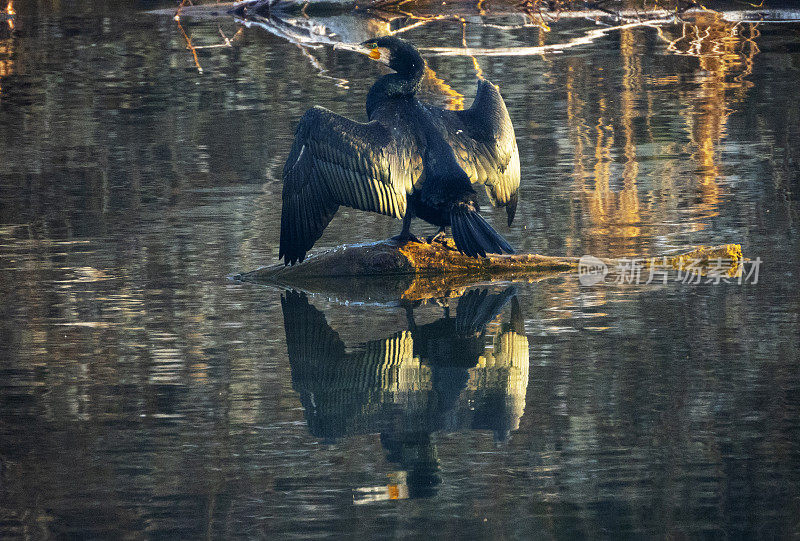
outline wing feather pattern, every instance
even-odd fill
[[[416,153],[397,147],[405,143],[393,139],[389,130],[379,122],[360,123],[348,119],[321,107],[315,107],[306,112],[298,125],[295,140],[283,171],[282,213],[279,257],[288,265],[303,260],[341,205],[401,218],[405,215],[407,203],[406,195],[412,191],[420,165],[412,162],[419,160]]]
[[[484,79],[479,79],[475,100],[470,108],[462,111],[452,111],[430,106],[429,109],[453,149],[460,166],[465,170],[474,184],[484,185],[488,196],[494,206],[505,206],[508,217],[508,224],[511,225],[516,211],[520,181],[520,168],[519,155],[512,123],[504,102],[497,87]]]

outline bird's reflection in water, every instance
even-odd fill
[[[408,329],[399,331],[384,339],[370,341],[352,348],[346,348],[338,333],[329,326],[323,313],[310,304],[305,294],[290,291],[283,296],[282,304],[293,388],[299,393],[310,431],[316,437],[330,441],[354,435],[378,433],[389,461],[399,464],[402,471],[394,473],[388,486],[357,489],[355,501],[361,503],[385,499],[432,496],[439,482],[437,451],[432,434],[438,431],[488,430],[493,432],[497,440],[504,440],[517,428],[524,409],[529,367],[528,342],[524,332],[524,322],[514,287],[497,293],[486,290],[472,290],[459,298],[454,318],[445,306],[443,317],[431,323],[417,326],[412,310],[408,310]],[[492,324],[510,303],[510,315],[497,326]]]

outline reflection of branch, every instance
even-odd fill
[[[225,42],[217,44],[210,45],[198,46],[194,45],[194,50],[209,49],[229,47],[232,48],[234,43],[243,33],[243,29],[239,28],[232,38],[228,38],[222,31],[221,27],[218,27],[219,32]]]
[[[478,48],[427,47],[422,50],[435,56],[529,56],[542,54],[548,52],[560,52],[566,49],[589,44],[611,32],[621,30],[640,27],[651,27],[656,28],[660,25],[666,24],[671,21],[669,19],[642,21],[588,31],[585,35],[575,38],[564,43],[540,46],[520,47]]]
[[[603,6],[604,0],[589,2],[574,0],[523,0],[518,6],[521,11],[530,17],[535,23],[546,31],[551,31],[544,18],[553,21],[567,16],[585,18],[591,20],[597,24],[601,24],[600,18],[606,18],[610,17],[617,22],[633,22],[642,20],[642,15],[636,7],[624,9],[609,9]],[[651,12],[651,18],[657,10],[658,2],[656,1],[655,6]],[[662,11],[658,16],[662,16],[666,14]]]
[[[176,15],[176,20],[178,27],[184,38],[186,42],[186,46],[191,52],[193,56],[193,59],[199,73],[203,74],[203,70],[199,62],[199,61],[196,49],[193,45],[189,37],[184,30],[180,21],[180,18]]]
[[[755,40],[760,34],[757,23],[751,23],[746,26],[749,30],[748,35],[744,34],[745,23],[740,22],[734,23],[722,19],[722,14],[708,10],[708,14],[696,14],[692,22],[684,21],[681,28],[681,34],[674,38],[667,36],[663,30],[659,30],[658,36],[667,43],[667,50],[675,54],[699,58],[703,68],[713,72],[722,77],[733,68],[740,67],[743,71],[733,78],[740,83],[752,73],[754,56],[760,52]]]
[[[529,23],[529,15],[520,13],[522,14],[513,14],[518,16],[524,21],[520,24],[500,24],[482,21],[480,24],[481,27],[497,29],[508,31],[512,30],[534,28],[540,28],[546,31],[550,31],[550,27],[545,24],[543,20],[536,21],[532,16]],[[467,21],[468,25],[469,21]]]
[[[518,14],[523,20],[523,24],[500,24],[487,22],[483,19],[479,22],[469,21],[458,15],[453,15],[443,14],[432,16],[422,15],[418,15],[400,10],[397,11],[416,22],[389,32],[389,36],[403,33],[435,21],[453,20],[463,24],[480,26],[482,28],[493,28],[507,31],[526,28],[542,28],[549,31],[549,27],[545,24],[543,20],[538,22],[528,22],[526,14]]]
[[[742,49],[743,54],[744,52],[744,45],[747,44],[750,46],[750,52],[744,58],[744,71],[733,79],[738,82],[743,82],[744,78],[752,74],[754,66],[754,56],[761,51],[754,40],[761,35],[758,29],[759,23],[750,23],[750,33],[749,37],[744,38]]]
[[[310,62],[314,68],[318,70],[318,76],[324,78],[332,80],[339,88],[348,89],[349,81],[343,78],[338,78],[333,76],[327,75],[328,70],[320,63],[318,59],[309,52],[307,46],[301,43],[295,43],[302,53]]]
[[[406,32],[415,28],[423,26],[429,23],[437,20],[441,20],[447,18],[447,16],[442,16],[420,17],[409,14],[408,15],[413,18],[418,20],[417,21],[409,25],[395,30],[390,32],[390,35],[394,35]]]
[[[439,91],[446,96],[447,96],[450,108],[454,110],[462,110],[464,107],[464,96],[454,89],[442,79],[438,77],[435,71],[428,66],[426,66],[425,79],[428,84]]]
[[[531,18],[534,26],[538,26],[546,31],[550,31],[549,26],[545,23],[543,14],[541,8],[541,0],[524,0],[519,6],[523,13]],[[557,11],[557,15],[561,7],[559,4]]]
[[[297,46],[303,54],[317,71],[320,77],[331,80],[339,87],[345,89],[349,88],[349,80],[328,75],[328,71],[315,56],[309,50],[324,45],[330,45],[335,48],[338,43],[325,34],[318,34],[275,17],[268,17],[261,17],[257,20],[238,18],[234,19],[245,27],[257,26]],[[241,27],[238,33],[242,31]]]
[[[218,25],[218,30],[220,34],[224,40],[224,45],[231,47],[234,41],[243,34],[243,28],[240,27],[236,32],[232,39],[227,37],[222,30],[221,26]]]
[[[480,66],[476,57],[475,56],[471,56],[473,63],[474,68],[476,72],[477,79],[484,79],[483,71]],[[466,32],[466,22],[465,19],[462,23],[462,46],[467,49]]]
[[[179,29],[186,43],[186,48],[191,51],[195,65],[199,73],[203,74],[203,69],[199,62],[197,51],[201,49],[208,49],[226,47],[233,47],[234,42],[243,35],[243,28],[239,28],[235,33],[232,38],[228,38],[219,25],[218,28],[219,33],[223,40],[223,43],[210,45],[198,46],[194,45],[191,39],[183,27],[181,21],[181,14],[184,6],[192,4],[191,0],[183,0],[178,7],[173,18],[176,22]]]
[[[192,6],[191,0],[182,0],[173,19],[177,22],[178,27],[186,42],[187,49],[189,49],[192,53],[195,64],[199,73],[202,74],[203,70],[200,64],[196,50],[192,43],[190,38],[185,31],[180,20],[180,14],[183,8],[187,3]]]

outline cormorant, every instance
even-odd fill
[[[422,102],[416,98],[425,70],[425,62],[415,47],[400,38],[390,36],[366,40],[360,49],[374,59],[387,63],[394,72],[383,76],[371,87],[366,100],[368,123],[355,122],[318,106],[307,111],[298,125],[295,140],[284,168],[280,248],[279,255],[287,265],[302,261],[341,205],[404,219],[402,231],[396,241],[418,240],[410,232],[410,222],[415,216],[440,227],[436,239],[450,226],[458,250],[470,257],[483,257],[488,253],[514,253],[513,248],[481,216],[473,184],[483,184],[493,205],[506,207],[509,226],[513,220],[517,204],[520,178],[519,156],[513,128],[504,102],[496,86],[480,77],[475,99],[470,109],[458,111],[447,110]]]

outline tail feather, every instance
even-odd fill
[[[471,252],[471,250],[466,250],[467,237],[463,230],[463,221],[454,219],[454,216],[451,216],[451,226],[452,234],[454,239],[461,239],[457,246],[462,253]]]
[[[451,211],[451,224],[454,240],[459,251],[470,257],[485,257],[487,253],[501,254],[505,252],[511,254],[516,253],[509,243],[475,210],[469,206],[460,204],[453,207]]]
[[[466,217],[463,219],[456,219],[455,221],[459,226],[459,236],[454,232],[454,240],[457,239],[456,244],[460,251],[471,257],[486,257],[486,251],[478,237],[479,233],[475,229],[471,221]]]
[[[470,216],[468,222],[470,230],[481,249],[492,254],[492,250],[488,246],[499,246],[497,239],[502,240],[498,233],[496,239],[491,235],[490,230],[494,231],[489,224],[477,213],[474,217]],[[483,222],[489,229],[483,228],[476,218]]]

